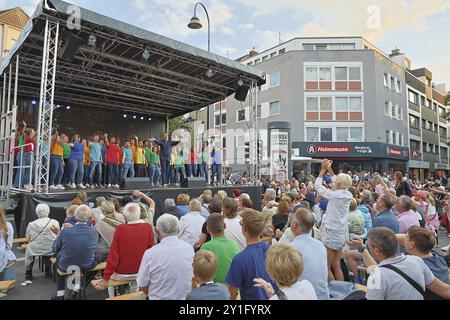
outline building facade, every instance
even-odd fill
[[[22,30],[25,26],[29,19],[29,17],[21,8],[17,7],[11,9],[0,11],[0,60],[2,60],[6,55],[12,47],[19,37]]]
[[[371,171],[408,170],[409,151],[406,80],[405,69],[376,47],[361,37],[336,37],[334,38],[296,38],[261,53],[246,56],[240,61],[254,66],[266,72],[266,84],[258,89],[258,102],[257,115],[260,138],[263,142],[263,161],[260,165],[268,167],[268,137],[266,128],[268,123],[276,121],[291,122],[292,156],[333,159],[335,170]],[[226,101],[227,159],[234,163],[245,163],[245,154],[243,150],[248,137],[246,130],[250,116],[247,105],[230,98]],[[270,175],[270,171],[262,169],[262,174]],[[313,164],[312,172],[318,170]]]

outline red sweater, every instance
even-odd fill
[[[140,223],[136,224],[123,224],[118,226],[115,231],[110,251],[107,260],[107,265],[104,272],[103,279],[108,281],[114,273],[125,275],[137,274],[139,270],[140,264],[145,251],[154,245],[154,234],[152,226],[147,223]]]

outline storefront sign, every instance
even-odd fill
[[[372,154],[373,152],[371,147],[369,146],[355,146],[354,148],[356,152],[363,154]]]
[[[410,168],[425,169],[430,169],[430,163],[428,162],[418,161],[414,160],[410,160],[409,162],[409,166]]]
[[[349,153],[350,151],[350,147],[348,146],[323,146],[309,145],[307,148],[308,153],[312,155],[315,154],[320,154],[339,153]]]
[[[448,164],[436,163],[435,162],[434,166],[436,170],[449,170],[449,166]]]
[[[271,166],[271,176],[277,181],[283,181],[288,179],[288,167],[289,137],[288,132],[278,131],[272,131],[270,135],[271,147],[271,156],[270,160]]]
[[[388,149],[387,153],[390,155],[397,156],[401,156],[402,154],[402,150],[395,148],[388,147]]]

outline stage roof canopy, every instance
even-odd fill
[[[19,54],[19,88],[18,93],[20,97],[35,98],[39,97],[41,81],[41,70],[45,28],[45,21],[48,17],[53,21],[60,21],[60,53],[66,44],[62,41],[72,35],[82,38],[84,42],[72,60],[58,58],[55,91],[55,104],[67,104],[92,108],[102,108],[147,114],[162,117],[173,117],[193,111],[222,100],[234,93],[240,79],[245,84],[257,83],[259,85],[265,83],[263,72],[254,68],[177,41],[79,7],[81,15],[81,30],[71,30],[67,22],[75,7],[70,4],[59,0],[44,0],[39,5],[17,41],[0,66],[0,74],[7,70],[14,57]]]

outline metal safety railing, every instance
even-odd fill
[[[19,156],[18,165],[13,166],[13,171],[15,171],[14,178],[12,183],[14,188],[17,189],[32,191],[33,187],[32,182],[34,173],[33,171],[35,159],[34,161],[34,154],[35,150],[34,143],[29,143],[23,145],[17,146],[13,148],[15,154],[16,149],[18,149],[17,155]],[[30,165],[23,165],[24,159],[24,150],[26,146],[31,146],[31,150]],[[28,181],[23,181],[24,177],[27,173],[28,169]],[[24,184],[21,182],[28,182],[28,184]]]

